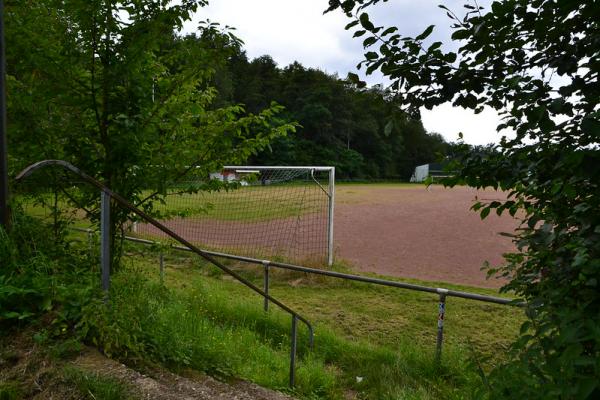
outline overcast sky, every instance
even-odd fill
[[[322,15],[328,4],[328,0],[210,0],[210,6],[200,9],[192,22],[186,26],[185,31],[190,32],[195,30],[199,21],[208,19],[221,24],[235,27],[237,34],[244,42],[249,59],[268,54],[282,67],[297,61],[307,67],[313,67],[345,77],[348,72],[357,72],[356,64],[362,60],[363,52],[361,41],[352,38],[352,33],[343,29],[349,21],[345,15],[338,11]],[[447,46],[456,46],[449,41],[451,22],[443,10],[437,7],[441,0],[391,0],[370,9],[371,20],[377,25],[396,26],[403,35],[416,35],[429,25],[433,24],[437,26],[431,37],[431,41],[442,41]],[[447,140],[456,141],[459,132],[463,132],[465,141],[472,144],[485,144],[498,141],[501,136],[494,131],[499,119],[494,110],[486,110],[479,115],[447,104],[430,111],[422,110],[423,124],[428,131],[441,133]],[[446,0],[445,4],[451,9],[461,11],[465,0]],[[365,78],[369,84],[381,83],[383,79],[379,74]],[[480,0],[479,4],[486,5],[490,0]]]

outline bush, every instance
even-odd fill
[[[11,327],[18,327],[35,320],[46,314],[51,314],[49,336],[63,336],[74,333],[86,305],[99,300],[100,294],[95,269],[89,259],[89,255],[67,240],[64,232],[58,232],[53,227],[33,218],[25,216],[21,212],[16,212],[10,233],[0,228],[0,258],[3,262],[0,272],[0,329],[5,330]]]

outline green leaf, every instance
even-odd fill
[[[369,17],[367,13],[362,13],[359,18],[361,24],[365,29],[370,31],[374,30],[374,25],[370,22]]]
[[[531,327],[531,321],[526,321],[521,325],[520,330],[520,334],[522,335],[529,331]]]
[[[487,207],[481,210],[480,216],[482,220],[486,218],[490,213],[491,208]]]
[[[344,29],[347,30],[348,30],[353,27],[359,24],[359,21],[357,20],[355,20],[351,22],[346,25]]]
[[[592,117],[585,117],[582,121],[581,126],[581,130],[585,133],[591,136],[600,137],[600,121],[597,120]]]
[[[358,83],[360,80],[357,74],[355,73],[349,72],[347,75],[348,80],[352,82],[353,83]]]
[[[460,29],[460,30],[453,31],[455,32],[451,35],[451,39],[456,40],[463,40],[468,38],[471,36],[471,32],[469,30],[465,29]]]
[[[366,53],[365,54],[365,58],[368,60],[374,60],[378,58],[379,57],[378,53],[374,52],[368,52]]]
[[[503,12],[502,4],[498,1],[494,1],[491,6],[492,10],[493,13],[497,15],[501,15]]]
[[[388,121],[384,128],[384,134],[386,137],[390,135],[393,129],[394,125],[394,124],[393,120],[389,120],[391,121]]]
[[[377,42],[378,39],[375,37],[367,37],[363,42],[363,47],[367,48],[368,47],[372,45]]]
[[[399,29],[396,27],[390,27],[386,29],[381,33],[382,38],[383,37],[386,36],[392,33],[397,31]]]
[[[435,25],[431,25],[427,27],[422,33],[415,37],[415,40],[420,41],[421,41],[425,39],[429,36],[430,36],[434,29]]]

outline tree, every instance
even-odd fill
[[[249,61],[242,49],[236,49],[226,65],[216,74],[231,79],[220,81],[219,87],[233,88],[231,94],[219,95],[219,101],[227,105],[227,101],[244,103],[248,110],[257,110],[273,99],[286,107],[282,118],[298,121],[300,125],[295,133],[288,136],[275,139],[267,149],[252,157],[251,163],[271,165],[332,165],[337,168],[336,177],[344,179],[409,179],[416,165],[434,161],[447,150],[447,144],[441,137],[427,134],[421,123],[407,118],[387,92],[382,87],[360,88],[348,81],[314,68],[306,68],[297,62],[280,69],[270,57],[265,56]]]
[[[42,158],[61,158],[73,163],[131,201],[151,211],[153,202],[145,200],[149,190],[160,196],[166,193],[168,183],[174,181],[192,167],[196,167],[195,173],[206,176],[226,163],[240,163],[267,145],[269,141],[292,130],[295,126],[275,119],[282,107],[272,104],[254,114],[245,114],[243,106],[212,107],[217,92],[208,84],[217,66],[228,57],[227,49],[239,46],[239,40],[228,31],[221,31],[217,24],[208,23],[199,27],[206,39],[178,36],[177,32],[196,9],[206,4],[205,0],[186,0],[179,2],[147,0],[33,0],[26,2],[16,2],[7,7],[7,41],[11,43],[8,61],[10,90],[11,162],[13,171]],[[98,218],[98,193],[86,188],[64,194],[88,211],[93,220]],[[113,232],[121,231],[129,217],[126,211],[115,208],[112,213]]]
[[[599,101],[600,46],[598,1],[511,0],[492,3],[490,10],[485,10],[474,1],[465,4],[463,17],[441,5],[453,23],[452,39],[460,43],[459,51],[443,51],[441,43],[423,44],[435,27],[429,26],[417,37],[402,36],[397,28],[376,26],[366,11],[380,0],[332,1],[328,10],[342,9],[352,20],[346,28],[357,28],[353,36],[361,36],[366,50],[361,66],[369,73],[378,69],[391,80],[395,95],[412,115],[418,116],[420,106],[428,108],[447,102],[479,112],[488,106],[500,112],[504,121],[497,129],[510,128],[516,133],[513,138],[503,137],[498,146],[475,152],[464,151],[455,169],[459,176],[448,185],[464,183],[477,187],[499,188],[510,193],[508,201],[475,204],[483,219],[493,210],[519,216],[524,222],[514,238],[519,251],[506,257],[506,264],[492,271],[511,279],[502,290],[513,291],[527,299],[529,320],[522,326],[521,335],[514,345],[512,362],[493,371],[492,395],[516,398],[598,398],[600,394],[600,197],[600,119]]]

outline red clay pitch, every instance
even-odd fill
[[[507,214],[499,217],[493,212],[484,220],[470,208],[477,198],[481,200],[506,199],[505,193],[489,190],[483,191],[465,187],[448,189],[435,185],[428,189],[423,185],[337,185],[336,192],[334,235],[336,257],[349,261],[356,270],[392,276],[487,287],[499,287],[504,283],[496,279],[486,279],[486,273],[481,270],[483,263],[488,260],[492,266],[502,264],[502,253],[514,251],[514,246],[508,237],[498,235],[501,232],[513,232],[519,222]]]
[[[470,208],[477,199],[487,201],[506,198],[504,193],[490,190],[480,191],[465,187],[446,189],[440,186],[410,185],[383,184],[379,185],[337,185],[336,192],[334,230],[335,259],[349,262],[354,270],[398,277],[488,287],[500,287],[504,282],[496,279],[486,279],[486,273],[480,269],[487,260],[493,267],[503,263],[502,253],[514,251],[514,246],[508,237],[499,235],[500,232],[513,232],[519,222],[508,215],[498,216],[493,212],[484,220]],[[265,229],[261,226],[272,222],[246,224],[232,221],[219,222],[231,228],[223,230],[206,221],[200,222],[177,218],[164,223],[169,227],[193,242],[208,243],[223,247],[235,247],[230,232],[236,229],[243,237],[242,243],[255,249],[260,243],[273,243],[276,248],[283,235],[281,229]],[[142,226],[143,230],[151,235],[161,234],[153,226]],[[242,248],[238,254],[256,256],[245,253]]]

